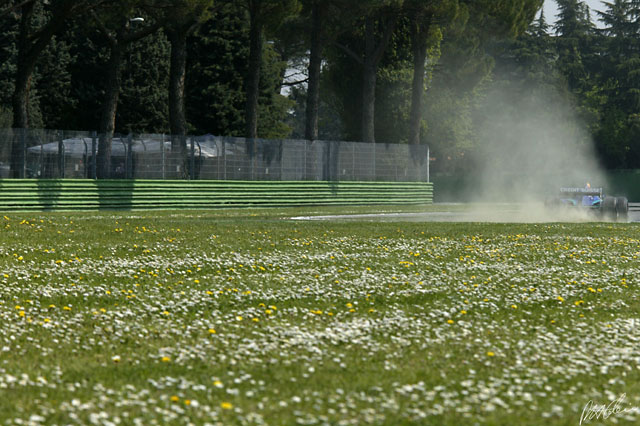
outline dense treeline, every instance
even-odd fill
[[[98,177],[108,175],[111,139],[114,133],[169,133],[176,135],[171,146],[177,153],[184,149],[184,134],[196,133],[273,138],[341,139],[402,143],[429,143],[437,160],[434,165],[442,171],[473,167],[472,152],[490,136],[486,123],[497,109],[510,110],[511,121],[531,119],[531,107],[519,108],[524,99],[540,108],[535,114],[558,114],[547,105],[569,105],[580,120],[567,126],[586,124],[589,132],[579,137],[594,139],[602,162],[611,169],[640,167],[640,0],[615,0],[605,4],[605,11],[590,11],[581,0],[556,0],[560,12],[555,25],[550,28],[541,12],[542,0],[196,0],[0,0],[0,127],[98,130],[100,134]]]

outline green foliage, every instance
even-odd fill
[[[85,25],[85,22],[75,22],[72,28],[64,36],[71,47],[71,56],[75,59],[68,65],[72,83],[70,97],[70,101],[75,103],[76,108],[68,108],[64,104],[61,109],[61,127],[65,129],[90,130],[97,130],[100,116],[102,102],[104,98],[104,75],[109,53],[105,42],[94,27]]]
[[[38,101],[42,115],[42,123],[40,127],[59,129],[67,128],[64,122],[65,117],[73,113],[77,106],[77,101],[71,98],[72,79],[69,70],[70,65],[74,60],[70,51],[71,47],[65,39],[54,37],[39,59],[34,80],[37,88]],[[38,127],[36,123],[32,127]],[[49,76],[56,76],[54,79]]]
[[[153,133],[168,132],[168,78],[170,46],[165,34],[161,32],[153,37],[147,37],[131,45],[128,52],[125,56],[121,91],[116,122],[117,131],[123,133],[135,132],[140,133]]]
[[[4,106],[0,106],[0,128],[10,128],[12,123],[12,111],[6,107]]]
[[[358,2],[343,0],[247,0],[240,2],[225,0],[122,0],[102,4],[96,21],[89,13],[72,15],[39,57],[29,92],[29,120],[33,127],[97,130],[105,93],[105,76],[109,55],[109,42],[99,27],[126,29],[131,16],[145,16],[141,28],[163,19],[166,29],[125,48],[123,70],[115,132],[169,132],[168,97],[169,44],[166,35],[171,31],[189,31],[201,24],[188,40],[186,87],[186,114],[190,132],[240,136],[245,134],[250,16],[252,12],[264,36],[259,89],[258,127],[259,137],[300,137],[304,136],[306,85],[293,86],[286,97],[281,94],[284,76],[294,67],[303,71],[308,63],[312,6],[321,5],[322,74],[320,78],[319,137],[325,139],[361,140],[363,128],[363,65],[366,59],[365,16],[374,16],[374,42],[381,41],[390,12],[399,14],[386,50],[376,67],[375,134],[379,142],[407,143],[411,117],[414,41],[421,40],[427,44],[421,140],[431,145],[435,158],[452,159],[448,166],[436,163],[435,169],[457,170],[475,167],[468,158],[482,143],[481,112],[489,107],[507,109],[526,100],[544,110],[546,102],[568,104],[594,141],[601,161],[608,167],[640,167],[640,126],[640,8],[638,0],[611,0],[598,14],[605,27],[596,32],[587,4],[580,0],[556,0],[561,14],[553,29],[539,12],[542,0],[369,0]],[[8,127],[16,69],[19,14],[18,9],[0,16],[0,126]],[[61,2],[37,2],[33,20],[34,29],[48,21]],[[512,94],[494,105],[488,95],[496,84]],[[79,5],[98,4],[84,0]]]
[[[203,21],[210,18],[212,13],[212,7],[220,1],[217,0],[157,0],[155,6],[159,8],[164,14],[166,21],[165,27],[178,27],[184,25],[192,25],[194,22]]]
[[[47,45],[38,59],[32,78],[31,88],[29,92],[28,107],[31,125],[37,127],[60,128],[61,122],[61,108],[68,107],[73,107],[73,102],[69,102],[68,96],[71,84],[71,77],[68,70],[69,65],[72,59],[69,52],[70,47],[64,40],[54,37],[52,41]],[[0,105],[3,109],[4,115],[12,111],[11,105],[17,68],[17,62],[18,49],[17,45],[20,14],[15,12],[7,15],[0,19],[0,30],[3,35],[0,45]],[[42,27],[50,19],[51,11],[44,6],[41,2],[37,2],[34,11],[32,27]],[[11,121],[2,127],[11,127]]]
[[[186,101],[187,117],[193,131],[197,133],[210,133],[219,135],[242,136],[244,129],[244,112],[245,96],[243,92],[244,76],[248,54],[248,38],[244,13],[235,5],[230,5],[223,10],[216,13],[200,27],[196,34],[189,38],[186,91]]]
[[[244,80],[247,71],[248,49],[248,24],[245,10],[235,3],[230,3],[207,20],[189,40],[189,47],[187,77],[187,116],[191,129],[197,133],[209,133],[219,135],[242,136],[244,132],[244,111],[246,99]],[[284,122],[291,104],[279,95],[281,80],[286,64],[282,62],[272,48],[267,48],[263,57],[261,87],[259,102],[260,107],[259,133],[260,137],[287,137],[290,133],[290,129]]]
[[[639,6],[637,1],[629,0],[617,0],[605,4],[608,8],[598,13],[605,26],[599,45],[600,51],[606,51],[607,55],[599,55],[597,74],[592,85],[599,88],[601,99],[599,106],[600,118],[600,127],[595,129],[595,134],[597,146],[604,163],[610,168],[633,168],[640,167],[640,157],[638,153],[638,130],[637,117],[640,110],[640,35]]]
[[[11,99],[14,89],[14,77],[16,70],[17,49],[18,21],[17,16],[13,15],[8,16],[0,19],[0,104],[5,108],[11,108]]]
[[[116,120],[116,133],[129,133],[164,132],[168,131],[168,116],[167,96],[169,48],[167,40],[162,32],[152,37],[147,37],[130,45],[125,53],[122,68],[122,82]],[[66,102],[57,102],[59,122],[56,128],[86,130],[96,130],[105,93],[105,74],[109,58],[109,46],[106,39],[94,25],[88,26],[78,21],[64,36],[64,42],[70,46],[71,61],[68,65],[72,83],[65,94]]]
[[[264,71],[261,80],[261,88],[259,102],[258,136],[262,138],[283,138],[288,137],[291,133],[291,128],[285,123],[285,117],[294,104],[293,101],[280,94],[280,90],[284,73],[286,68],[286,62],[279,61],[280,57],[269,45],[264,55],[262,68]]]

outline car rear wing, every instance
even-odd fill
[[[599,196],[601,199],[603,195],[603,188],[560,188],[561,195],[587,196]]]

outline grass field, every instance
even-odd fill
[[[640,422],[640,279],[637,266],[640,253],[640,228],[633,224],[476,224],[364,222],[296,222],[285,219],[311,210],[223,210],[206,212],[118,213],[24,213],[0,218],[0,424],[437,424],[579,424],[586,403],[609,405],[609,411],[586,410],[591,422]],[[313,209],[318,214],[338,209]]]

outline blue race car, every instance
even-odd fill
[[[556,210],[567,209],[579,209],[586,212],[593,213],[606,220],[626,222],[628,218],[628,201],[626,197],[604,196],[602,188],[591,188],[589,184],[584,188],[561,188],[559,196],[553,197],[546,200],[545,205],[549,208]]]

